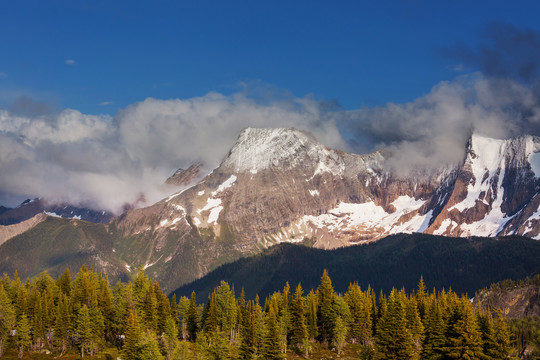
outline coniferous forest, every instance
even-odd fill
[[[475,309],[467,296],[461,296],[450,290],[427,291],[421,278],[417,289],[411,293],[395,289],[388,294],[378,293],[370,288],[362,289],[354,282],[343,295],[336,293],[328,273],[324,270],[318,288],[307,291],[298,284],[292,289],[287,282],[282,290],[264,298],[245,299],[244,292],[224,282],[214,289],[204,304],[197,304],[196,296],[169,299],[156,281],[152,281],[141,271],[128,283],[119,282],[111,286],[105,277],[83,266],[73,278],[68,269],[55,280],[46,272],[31,280],[21,281],[15,272],[13,279],[6,275],[0,280],[0,356],[7,358],[23,358],[35,353],[48,358],[71,358],[172,359],[269,359],[318,358],[403,359],[507,359],[513,352],[512,336],[508,324],[501,318]]]

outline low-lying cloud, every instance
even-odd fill
[[[507,138],[525,134],[539,135],[540,131],[540,102],[531,87],[509,79],[487,78],[479,74],[463,76],[451,82],[441,82],[426,95],[406,104],[388,104],[384,107],[366,108],[344,113],[341,123],[343,128],[354,141],[357,151],[385,148],[392,154],[390,165],[402,174],[412,169],[426,169],[458,163],[464,156],[465,144],[473,132],[482,135],[497,138]]]
[[[233,144],[240,130],[245,127],[278,127],[291,126],[311,131],[323,142],[329,146],[346,149],[347,145],[343,140],[337,127],[337,123],[319,102],[308,98],[282,100],[261,105],[241,94],[230,96],[212,93],[205,96],[184,100],[164,100],[150,99],[128,106],[113,117],[106,115],[86,115],[70,108],[57,114],[36,115],[20,114],[0,109],[0,188],[3,194],[0,204],[4,204],[15,195],[26,197],[42,196],[56,201],[107,209],[118,213],[126,203],[133,203],[143,194],[149,204],[158,200],[173,190],[163,186],[164,180],[180,167],[186,167],[195,162],[202,162],[209,169],[218,165]]]

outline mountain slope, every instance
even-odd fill
[[[290,244],[281,244],[265,251],[261,254],[239,260],[233,263],[224,265],[198,280],[173,291],[179,296],[189,296],[194,290],[201,301],[205,300],[208,294],[223,280],[235,285],[238,292],[243,287],[247,298],[254,298],[255,294],[265,296],[283,287],[287,280],[293,288],[300,281],[304,290],[318,286],[323,269],[328,270],[337,292],[346,292],[349,283],[356,281],[365,289],[369,284],[377,291],[381,290],[388,292],[393,287],[404,287],[409,290],[416,287],[421,275],[429,289],[435,287],[439,289],[452,287],[455,292],[473,294],[477,290],[494,282],[509,278],[516,279],[540,273],[540,242],[523,237],[512,236],[495,239],[485,238],[448,238],[440,236],[417,234],[408,235],[400,233],[368,245],[354,246],[328,251]]]
[[[35,276],[44,270],[49,271],[53,277],[60,275],[68,266],[74,274],[82,265],[91,266],[97,271],[103,272],[113,282],[119,279],[126,279],[129,274],[122,262],[118,260],[112,247],[113,239],[106,226],[102,224],[96,224],[78,220],[68,220],[47,216],[45,219],[27,231],[10,239],[0,246],[0,273],[6,273],[11,275],[17,270],[21,278]]]

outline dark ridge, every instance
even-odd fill
[[[469,238],[453,238],[422,234],[397,234],[368,245],[353,246],[330,251],[311,248],[299,245],[281,244],[266,250],[261,254],[246,258],[221,266],[204,277],[181,287],[171,293],[180,296],[190,296],[192,290],[196,292],[198,301],[205,301],[208,295],[222,280],[234,285],[237,292],[244,288],[247,298],[254,298],[256,293],[263,298],[284,286],[287,280],[292,288],[300,282],[306,291],[318,286],[323,269],[327,269],[337,292],[345,292],[351,282],[357,281],[363,289],[370,285],[377,291],[382,290],[387,293],[394,287],[399,288],[404,287],[408,292],[417,286],[420,276],[423,276],[427,288],[445,289],[451,288],[458,293],[467,293],[474,296],[475,291],[492,283],[506,279],[520,279],[540,273],[540,242],[525,237],[515,236],[492,238],[473,237]]]

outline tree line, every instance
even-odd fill
[[[326,270],[323,274],[318,287],[305,293],[299,283],[293,291],[288,284],[264,299],[245,299],[243,288],[237,297],[234,287],[225,282],[216,287],[204,304],[197,304],[196,296],[169,299],[156,281],[152,281],[141,271],[128,283],[118,282],[112,287],[103,275],[83,266],[73,279],[68,269],[55,280],[46,272],[23,283],[15,273],[13,280],[5,274],[0,280],[0,357],[9,346],[15,348],[20,359],[25,352],[47,349],[60,356],[70,351],[78,351],[81,357],[94,355],[106,348],[114,346],[121,350],[122,359],[281,359],[293,353],[308,359],[316,349],[328,349],[340,355],[347,346],[354,347],[357,357],[367,359],[507,359],[511,351],[510,334],[504,319],[473,308],[468,296],[460,296],[450,290],[427,292],[421,278],[417,290],[408,294],[403,290],[394,289],[388,294],[377,294],[369,287],[363,291],[356,283],[352,283],[345,294],[337,294]]]

